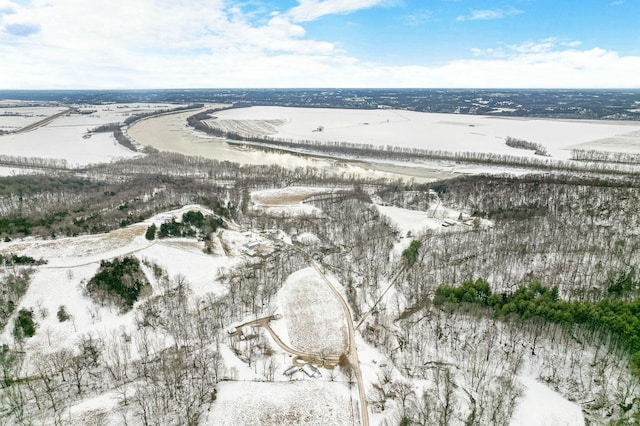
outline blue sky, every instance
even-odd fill
[[[0,0],[0,89],[243,87],[535,87],[547,88],[640,87],[640,0],[584,0],[580,1],[522,0],[499,1],[461,0],[131,0]]]

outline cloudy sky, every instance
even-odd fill
[[[0,89],[114,89],[159,88],[332,87],[609,88],[640,88],[640,0],[267,0],[0,0]]]

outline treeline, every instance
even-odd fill
[[[4,329],[9,319],[19,304],[20,300],[26,292],[31,281],[31,278],[34,271],[32,268],[23,268],[17,271],[11,272],[2,271],[0,274],[0,332]]]
[[[120,123],[110,123],[102,125],[93,128],[87,133],[105,133],[112,132],[116,131],[120,129],[121,125]]]
[[[66,170],[70,168],[66,159],[57,159],[34,157],[13,156],[5,155],[0,155],[0,165],[11,167],[28,168],[51,169],[59,169]]]
[[[204,216],[200,211],[190,211],[183,214],[181,222],[178,222],[173,218],[161,224],[158,233],[158,238],[183,237],[194,237],[200,235],[208,235],[215,231],[219,228],[224,226],[224,222],[221,218],[211,215]],[[153,236],[150,232],[146,238],[152,240],[155,235],[155,230]],[[155,225],[152,225],[151,229],[155,229]]]
[[[519,288],[511,294],[495,294],[488,283],[481,278],[474,281],[465,281],[460,287],[440,286],[436,289],[434,303],[441,304],[445,302],[456,304],[466,303],[479,305],[491,308],[494,314],[500,317],[516,315],[524,320],[539,318],[561,325],[579,325],[610,333],[618,337],[631,354],[632,367],[640,374],[640,298],[633,301],[609,300],[602,300],[598,302],[582,301],[564,301],[559,298],[558,289],[545,287],[535,282]]]
[[[636,153],[620,152],[612,152],[593,150],[583,150],[573,149],[571,152],[571,159],[577,161],[602,162],[616,163],[639,164],[640,162],[640,154]]]
[[[241,205],[248,203],[248,188],[270,188],[277,182],[285,182],[290,185],[351,185],[355,182],[374,186],[387,185],[382,180],[355,176],[347,172],[337,174],[310,167],[300,167],[292,170],[276,165],[246,165],[167,153],[149,155],[135,159],[91,166],[81,170],[59,171],[55,174],[7,177],[0,177],[0,238],[30,235],[45,237],[66,236],[106,232],[144,220],[158,212],[188,204],[201,204],[211,209],[220,217],[235,218]]]
[[[201,203],[211,207],[230,218],[234,213],[233,206],[225,202],[221,202],[218,198],[227,198],[238,199],[239,195],[234,189],[193,178],[175,177],[158,174],[148,175],[133,175],[123,181],[109,182],[60,177],[56,179],[36,175],[25,181],[18,180],[14,185],[7,177],[7,188],[25,188],[13,194],[0,197],[0,208],[3,214],[0,218],[0,237],[7,239],[30,235],[45,237],[70,236],[108,232],[146,219],[160,211],[191,203]]]
[[[117,142],[128,149],[133,151],[137,151],[137,149],[133,142],[129,137],[128,135],[123,132],[119,127],[118,129],[113,132],[113,135]]]
[[[147,113],[141,113],[132,115],[128,117],[124,120],[124,125],[130,125],[140,120],[154,116],[165,114],[173,113],[195,109],[198,109],[204,107],[204,104],[190,104],[188,105],[174,108],[166,109],[155,110]]]

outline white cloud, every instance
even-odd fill
[[[303,22],[312,21],[326,15],[337,14],[347,14],[358,10],[371,8],[377,6],[389,6],[399,3],[393,0],[299,0],[299,5],[290,10],[289,15],[294,22]]]
[[[507,47],[514,52],[523,53],[540,53],[547,52],[554,48],[556,42],[556,38],[549,38],[536,42],[531,42],[531,41],[520,44],[514,44]]]
[[[424,9],[417,9],[419,10],[414,10],[409,14],[403,15],[402,19],[405,25],[412,26],[420,26],[426,24],[434,19],[434,15],[432,11]]]
[[[441,67],[417,67],[392,70],[394,74],[403,78],[407,87],[467,87],[488,88],[492,87],[507,88],[640,88],[637,76],[640,71],[640,56],[621,57],[616,53],[597,48],[587,50],[569,50],[519,54],[499,59],[482,59],[453,61]]]
[[[294,21],[290,12],[272,13],[266,11],[258,18],[245,16],[241,9],[229,9],[227,0],[136,0],[128,4],[109,0],[32,0],[30,8],[0,0],[0,9],[10,9],[16,13],[0,15],[0,59],[0,72],[0,89],[67,89],[230,87],[640,87],[640,56],[619,56],[616,52],[594,48],[581,50],[579,42],[559,40],[552,38],[517,44],[499,45],[491,49],[474,49],[475,59],[453,61],[437,66],[392,66],[363,61],[333,43],[308,38],[303,21]],[[21,37],[6,31],[7,25],[27,25],[40,30]],[[334,3],[325,2],[334,13],[344,13],[365,3],[343,1],[340,9]]]
[[[515,9],[510,9],[506,10],[502,9],[485,9],[483,10],[472,10],[470,15],[456,17],[456,21],[461,22],[465,21],[484,20],[489,20],[502,19],[507,17],[525,13],[521,10]]]

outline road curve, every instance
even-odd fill
[[[361,422],[362,426],[369,426],[369,417],[365,389],[355,343],[355,330],[350,309],[342,296],[327,277],[319,264],[313,259],[309,259],[311,264],[320,275],[342,305],[344,312],[348,328],[348,338],[347,355],[355,375],[358,388],[360,402]]]

